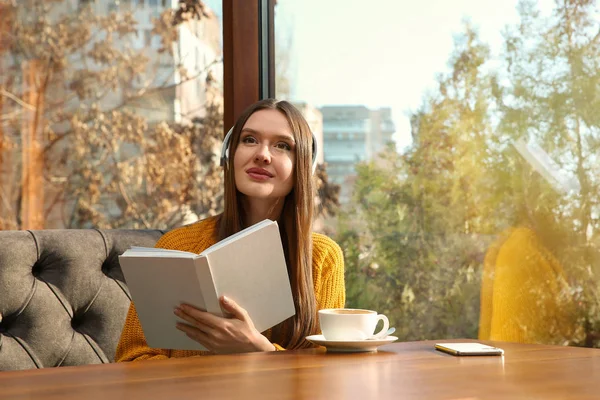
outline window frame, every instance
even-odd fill
[[[277,0],[223,0],[222,4],[223,20],[223,64],[224,134],[231,128],[239,115],[251,104],[261,99],[274,96],[275,91],[274,50],[274,7]]]

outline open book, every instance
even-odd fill
[[[533,141],[526,143],[521,137],[513,145],[522,157],[556,190],[564,194],[575,193],[579,193],[581,189],[581,185],[576,175],[567,171],[559,166],[542,147]]]
[[[274,221],[264,220],[237,233],[215,244],[199,254],[155,248],[133,247],[119,257],[120,264],[138,314],[149,347],[185,350],[206,350],[203,346],[189,338],[175,327],[177,321],[184,322],[173,313],[175,307],[182,303],[186,303],[219,316],[229,317],[220,307],[219,299],[223,294],[234,300],[248,312],[257,330],[262,332],[296,314],[278,226]]]

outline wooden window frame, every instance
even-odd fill
[[[274,7],[277,0],[223,0],[223,63],[224,129],[225,133],[231,128],[239,115],[251,104],[263,98],[273,97],[275,92],[274,80]]]

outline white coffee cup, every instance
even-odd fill
[[[342,308],[336,309],[325,309],[319,310],[319,318],[322,334],[326,340],[337,341],[350,341],[382,338],[386,336],[389,326],[389,319],[384,315],[371,310]],[[375,334],[374,332],[379,320],[383,320],[383,328]]]

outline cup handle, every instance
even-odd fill
[[[378,333],[374,333],[371,337],[371,339],[380,339],[385,337],[389,328],[389,322],[388,318],[384,315],[380,314],[376,317],[378,317],[377,324],[381,319],[383,322],[383,327]]]

